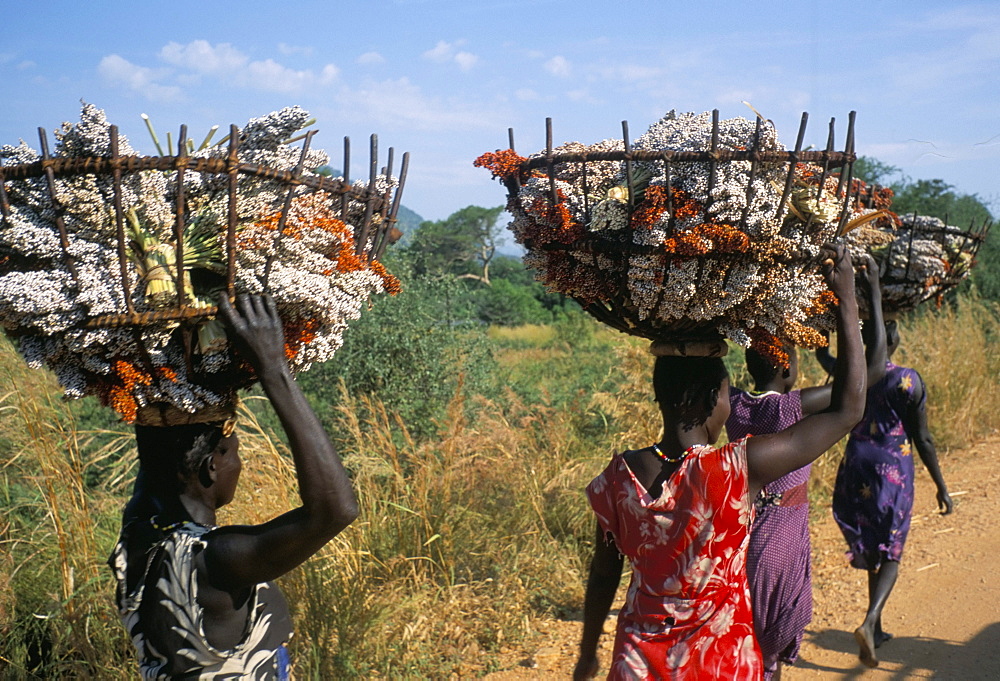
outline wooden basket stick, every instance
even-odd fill
[[[122,174],[120,164],[119,131],[118,126],[112,125],[110,129],[110,147],[112,158],[113,205],[115,217],[116,242],[123,297],[126,307],[127,313],[134,315],[135,311],[132,299],[127,264],[126,243],[124,229],[124,213],[122,203]]]
[[[187,298],[184,288],[184,239],[185,217],[184,175],[186,170],[187,144],[187,126],[182,124],[179,130],[176,180],[175,215],[174,233],[175,243],[176,286],[178,306],[182,309],[187,306]]]

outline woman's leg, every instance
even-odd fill
[[[873,603],[878,599],[877,591],[880,585],[879,571],[868,571],[868,578],[869,600],[869,608],[871,608]],[[880,607],[874,630],[874,647],[878,648],[884,643],[894,636],[890,633],[886,632],[882,629],[881,614],[881,607]],[[896,577],[895,573],[892,577],[892,582],[887,586],[890,591],[893,587]],[[898,561],[891,561],[895,567],[894,572],[898,574]],[[883,606],[887,599],[888,593],[881,600]]]
[[[883,632],[881,626],[881,617],[882,611],[897,579],[899,565],[898,561],[885,560],[877,571],[869,571],[869,604],[867,614],[863,624],[853,633],[860,647],[859,657],[866,666],[875,667],[879,664],[875,654],[875,649],[891,636]]]

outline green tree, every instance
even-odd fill
[[[892,186],[891,177],[897,175],[902,175],[899,168],[883,162],[873,157],[860,156],[854,164],[852,173],[854,177],[862,180],[869,184],[875,184],[883,186]]]
[[[533,294],[533,287],[517,284],[502,278],[494,278],[492,285],[477,291],[475,297],[478,315],[481,320],[488,323],[510,326],[533,323],[538,324],[553,322],[553,316]]]
[[[400,250],[388,259],[387,266],[403,283],[403,291],[395,296],[382,296],[357,320],[353,321],[344,335],[344,344],[332,360],[298,376],[303,388],[326,423],[333,426],[333,409],[341,402],[340,381],[351,395],[367,394],[379,398],[389,409],[398,413],[412,433],[419,438],[434,437],[450,401],[460,389],[467,395],[494,395],[498,370],[484,326],[475,320],[475,312],[464,286],[452,276],[422,278],[413,276],[406,250]]]
[[[414,260],[415,272],[418,276],[448,273],[462,278],[475,280],[490,286],[490,265],[496,253],[496,247],[502,244],[502,225],[497,221],[504,207],[487,208],[470,205],[454,213],[444,220],[422,222],[409,248]]]
[[[939,179],[909,181],[893,189],[897,194],[893,201],[893,210],[901,215],[906,214],[932,215],[964,229],[971,226],[980,227],[983,223],[992,219],[990,212],[984,203],[975,195],[957,193],[953,186]]]

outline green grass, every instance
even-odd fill
[[[607,330],[581,316],[550,327],[522,327],[492,337],[501,386],[494,395],[469,394],[459,382],[442,418],[420,426],[422,438],[372,396],[342,395],[336,411],[328,414],[362,505],[358,521],[302,567],[281,579],[295,618],[294,658],[299,678],[410,678],[473,677],[495,667],[499,648],[530,639],[534,618],[579,613],[594,523],[581,490],[616,450],[651,443],[660,431],[648,381],[652,363],[644,342]],[[134,676],[135,661],[113,607],[111,575],[103,563],[112,547],[131,478],[133,457],[127,429],[101,421],[101,410],[63,402],[50,375],[26,369],[7,342],[0,344],[0,381],[13,388],[0,401],[0,542],[0,677],[23,678]],[[958,306],[903,320],[899,362],[917,367],[928,381],[930,425],[943,449],[961,447],[1000,425],[1000,412],[992,385],[1000,367],[994,348],[998,327],[993,311],[978,300],[966,299]],[[294,472],[282,440],[254,417],[270,408],[261,397],[246,404],[240,426],[244,471],[236,502],[225,509],[221,522],[260,522],[298,504]],[[813,499],[822,501],[831,484],[839,454],[834,450],[815,464]],[[804,353],[800,365],[804,384],[822,382],[824,375]],[[739,351],[730,358],[734,377],[743,375]],[[947,451],[941,462],[947,477]]]

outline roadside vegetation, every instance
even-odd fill
[[[363,512],[359,520],[314,558],[280,581],[296,618],[292,651],[298,678],[429,678],[476,676],[492,669],[500,649],[532,636],[534,619],[550,616],[578,617],[594,530],[582,489],[617,450],[650,444],[658,435],[646,343],[607,329],[586,316],[573,301],[544,290],[514,257],[498,255],[503,217],[499,209],[469,206],[442,222],[425,222],[386,265],[403,279],[404,293],[380,300],[348,332],[336,359],[301,376],[302,383],[351,470]],[[0,677],[16,679],[136,676],[133,651],[113,607],[111,574],[104,564],[114,543],[135,468],[131,432],[95,402],[64,402],[51,375],[27,369],[7,339],[0,346],[0,582]],[[921,371],[929,388],[929,419],[947,471],[949,453],[1000,427],[1000,399],[993,388],[1000,371],[1000,356],[990,351],[1000,340],[1000,234],[992,233],[972,281],[950,297],[900,320],[903,342],[896,360]],[[236,502],[226,508],[220,522],[261,522],[299,503],[289,455],[265,397],[251,393],[242,405],[239,432],[244,469]],[[904,177],[896,195],[937,198],[939,204],[919,204],[922,214],[947,205],[951,223],[963,225],[954,205],[988,217],[982,201],[933,182],[923,195]],[[826,513],[840,448],[835,448],[815,465],[812,494],[816,513]],[[827,380],[815,362],[804,353],[800,361],[803,386]],[[727,358],[735,384],[747,384],[740,350]],[[887,182],[894,170],[869,159],[872,170]]]

